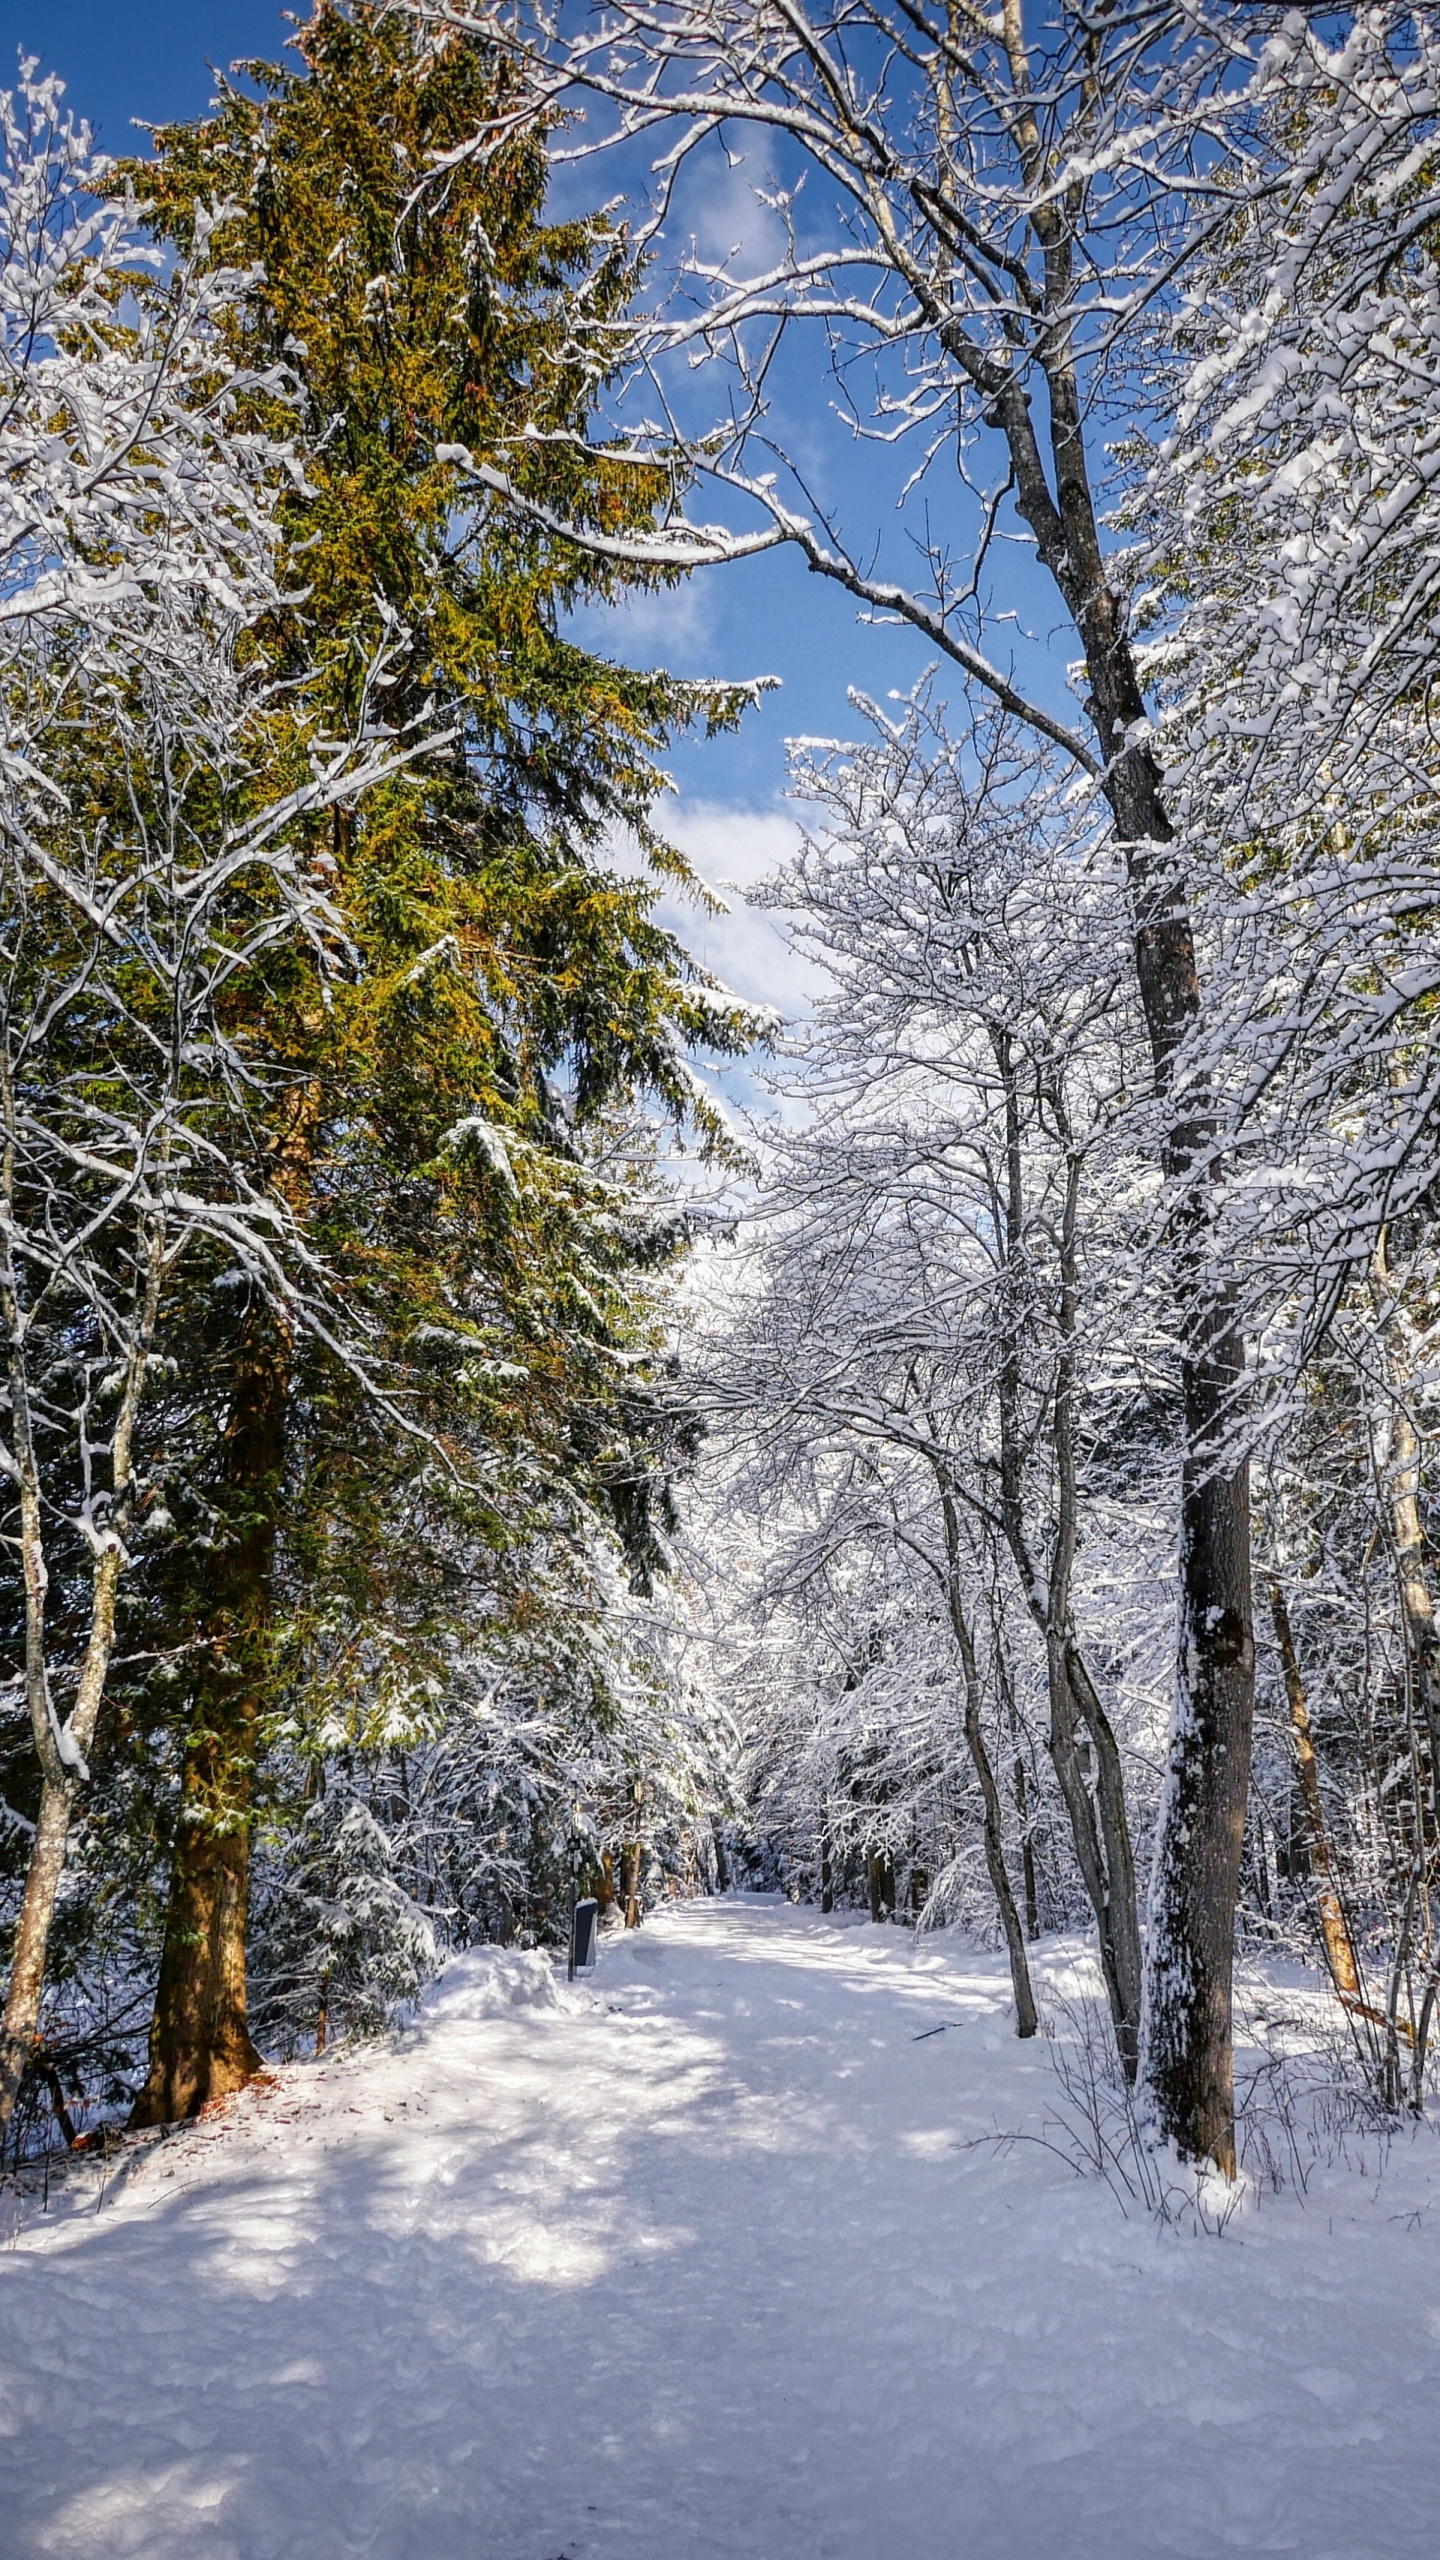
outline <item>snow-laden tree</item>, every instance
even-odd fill
[[[1291,1716],[1331,1970],[1352,2008],[1359,1997],[1355,1949],[1305,1728],[1305,1669],[1291,1616],[1323,1636],[1322,1658],[1342,1673],[1341,1725],[1354,1698],[1356,1613],[1370,1625],[1366,1712],[1390,1725],[1381,1662],[1395,1643],[1410,1734],[1400,1783],[1421,1788],[1409,1849],[1389,1863],[1391,1989],[1419,1961],[1440,1766],[1440,1639],[1425,1519],[1424,1440],[1433,1425],[1437,1151],[1434,1010],[1440,987],[1440,766],[1432,722],[1440,636],[1435,565],[1440,343],[1440,63],[1433,14],[1380,6],[1345,18],[1293,16],[1270,45],[1246,154],[1217,173],[1232,207],[1187,275],[1183,301],[1158,334],[1154,397],[1166,422],[1134,517],[1156,582],[1151,666],[1160,692],[1172,806],[1197,888],[1210,996],[1204,1051],[1227,1162],[1212,1242],[1242,1291],[1274,1439],[1264,1526],[1271,1548],[1267,1581]],[[1399,1603],[1399,1624],[1358,1555],[1378,1537]],[[1355,1734],[1345,1753],[1363,1799],[1379,1746]],[[1348,1816],[1339,1825],[1372,1877],[1380,1870]],[[1328,1607],[1308,1584],[1334,1570]]]
[[[1437,757],[1431,717],[1440,641],[1435,568],[1440,448],[1435,409],[1440,370],[1439,52],[1426,14],[1380,7],[1359,14],[1347,33],[1293,16],[1254,98],[1258,130],[1248,161],[1229,175],[1236,210],[1188,272],[1184,302],[1165,328],[1155,389],[1174,411],[1137,508],[1163,626],[1152,647],[1173,806],[1205,902],[1212,1071],[1233,1121],[1223,1251],[1258,1261],[1256,1327],[1293,1293],[1311,1340],[1353,1275],[1367,1272],[1377,1233],[1426,1201],[1436,1178],[1436,1065],[1427,1025],[1440,980],[1437,928]]]
[[[495,104],[534,93],[493,45],[454,33],[433,39],[380,0],[316,0],[282,60],[222,81],[202,117],[159,129],[130,174],[158,235],[183,255],[212,194],[231,206],[209,254],[254,267],[232,327],[237,350],[291,369],[305,482],[283,509],[298,610],[265,638],[278,672],[317,688],[337,726],[350,720],[357,677],[390,629],[401,641],[386,699],[398,721],[438,708],[447,746],[338,819],[326,853],[359,963],[351,986],[328,1003],[303,971],[262,991],[255,1034],[285,1048],[294,1078],[256,1138],[285,1164],[290,1198],[357,1278],[409,1390],[492,1490],[481,1581],[527,1611],[545,1602],[507,1568],[556,1484],[583,1518],[624,1512],[638,1553],[652,1478],[646,1435],[666,1431],[649,1353],[629,1329],[629,1293],[682,1242],[673,1211],[611,1196],[600,1124],[650,1101],[712,1139],[720,1129],[690,1051],[743,1051],[759,1023],[699,969],[654,913],[661,877],[686,868],[657,830],[667,735],[736,718],[751,691],[632,669],[577,644],[574,608],[637,582],[488,501],[460,506],[437,444],[460,437],[483,454],[529,429],[536,477],[606,523],[648,521],[658,484],[633,488],[616,520],[611,481],[584,446],[596,376],[574,360],[573,331],[625,313],[636,275],[626,241],[603,216],[550,207],[542,102],[486,164],[451,157]],[[212,1639],[192,1651],[164,1955],[143,2113],[159,2121],[190,2112],[255,2067],[243,2009],[245,1880],[251,1824],[263,1805],[266,1719],[297,1668],[290,1627],[327,1611],[389,1644],[439,1606],[422,1559],[430,1512],[362,1398],[282,1326],[224,1324],[212,1309],[206,1327],[214,1546],[192,1550],[192,1613]],[[244,1385],[242,1430],[219,1420],[225,1379]],[[622,828],[652,859],[636,869],[611,858]],[[407,1510],[415,1589],[401,1598]]]
[[[332,2035],[374,2034],[415,2001],[438,1965],[435,1934],[426,1916],[397,1879],[394,1843],[363,1797],[338,1783],[308,1807],[286,1842],[283,1863],[264,1877],[262,1909],[252,1917],[252,1943],[264,2031],[290,2045],[299,2032],[313,2035],[315,2051],[323,2051]]]
[[[432,1952],[487,1941],[552,1944],[562,1941],[577,1889],[638,1916],[658,1891],[711,1886],[718,1878],[716,1827],[731,1809],[737,1748],[723,1704],[702,1674],[680,1587],[663,1576],[652,1591],[637,1590],[619,1537],[582,1506],[541,1508],[533,1490],[515,1514],[530,1523],[503,1576],[457,1500],[446,1517],[431,1503],[426,1535],[449,1593],[419,1641],[377,1602],[350,1631],[311,1624],[307,1678],[292,1682],[270,1760],[307,1798],[298,1820],[281,1796],[278,1821],[261,1825],[252,1949],[257,2033],[321,2033],[328,1948],[355,1926],[349,2024],[379,2024],[406,1995],[386,1969],[417,1917],[431,1934]],[[330,1999],[329,2026],[345,2024],[345,2002]],[[523,1579],[527,1606],[518,1610],[508,1579]]]
[[[977,1629],[1000,1579],[1044,1668],[1048,1753],[1099,1942],[1119,2051],[1133,2073],[1139,2042],[1141,1970],[1134,1865],[1120,1747],[1103,1691],[1119,1650],[1085,1628],[1075,1586],[1079,1543],[1137,1499],[1145,1465],[1169,1465],[1176,1359],[1146,1267],[1152,1193],[1128,1127],[1139,1031],[1115,943],[1121,888],[1092,829],[1075,828],[1052,776],[1002,720],[954,746],[926,697],[890,721],[874,710],[867,742],[800,757],[795,786],[815,816],[798,861],[769,890],[823,984],[792,1088],[803,1122],[776,1138],[709,1392],[753,1445],[785,1558],[776,1589],[791,1593],[849,1546],[901,1549],[934,1579],[987,1816],[987,1852],[1002,1913],[1008,1897],[983,1705],[1001,1702],[1007,1683],[998,1633],[984,1677]]]
[[[111,164],[95,151],[89,129],[63,108],[63,85],[22,61],[16,89],[0,93],[0,418],[4,439],[0,484],[0,625],[8,680],[30,668],[45,617],[83,617],[92,650],[167,608],[186,614],[202,596],[225,613],[272,582],[274,448],[235,433],[238,405],[261,378],[237,373],[220,355],[221,327],[243,280],[221,268],[205,273],[213,212],[203,221],[193,255],[162,280],[162,257],[144,236],[133,204],[106,201]],[[44,791],[43,771],[28,758],[25,719],[54,701],[55,671],[35,668],[37,692],[6,699],[5,768],[11,780]]]
[[[183,262],[161,277],[128,209],[96,203],[107,174],[50,84],[28,73],[0,106],[0,499],[5,577],[0,645],[0,1299],[6,1353],[0,1454],[10,1537],[24,1583],[22,1696],[43,1781],[5,2009],[0,2120],[7,2120],[34,2035],[66,1843],[111,1665],[118,1591],[148,1496],[139,1433],[159,1372],[159,1326],[179,1266],[199,1255],[363,1357],[363,1335],[339,1307],[276,1189],[252,1181],[238,1137],[276,1065],[236,1035],[237,991],[298,944],[330,972],[346,964],[345,937],[305,832],[312,817],[394,767],[399,751],[366,705],[366,738],[332,741],[307,729],[300,703],[272,696],[245,637],[251,624],[284,608],[273,565],[284,450],[238,423],[252,381],[227,361],[223,322],[240,280]],[[65,1642],[50,1633],[63,1594]]]
[[[1011,1950],[1018,2020],[1028,2024],[1032,2005],[1023,1941],[1079,1912],[1067,1861],[1056,1857],[1055,1814],[1033,1735],[1038,1710],[1043,1724],[1043,1663],[1026,1627],[1014,1625],[997,1559],[958,1527],[954,1590],[930,1483],[899,1456],[871,1451],[867,1464],[830,1465],[780,1511],[767,1509],[765,1554],[746,1557],[735,1520],[765,1489],[753,1461],[719,1470],[711,1499],[725,1515],[723,1583],[712,1556],[697,1566],[743,1731],[745,1779],[753,1817],[789,1892],[831,1908],[863,1899],[875,1920],[906,1918],[919,1928],[959,1921],[983,1934],[999,1933]]]
[[[1234,134],[1245,139],[1284,9],[1147,0],[1126,10],[884,0],[616,0],[593,16],[540,6],[512,21],[466,0],[411,0],[423,21],[476,25],[494,42],[530,44],[556,101],[583,102],[586,121],[567,151],[617,150],[641,236],[674,285],[635,326],[635,415],[607,448],[617,478],[668,461],[677,493],[669,520],[645,537],[574,527],[600,555],[660,567],[726,562],[784,545],[862,606],[925,634],[983,695],[1061,750],[1106,812],[1127,878],[1128,934],[1156,1101],[1153,1154],[1175,1196],[1169,1269],[1182,1372],[1174,1777],[1157,1857],[1166,1881],[1148,1941],[1148,2103],[1163,2138],[1233,2168],[1232,1945],[1253,1707],[1248,1468],[1237,1426],[1247,1391],[1241,1311],[1210,1242],[1218,1127],[1206,1073],[1183,1060],[1207,1014],[1182,841],[1177,841],[1132,636],[1130,581],[1105,528],[1132,468],[1106,439],[1142,358],[1151,310],[1225,213],[1217,170]],[[838,476],[835,506],[816,503],[807,430],[787,435],[784,416],[819,373],[857,437],[910,450],[895,516],[868,508],[874,475]],[[1080,658],[1081,718],[1057,708],[1045,642],[1025,650],[1005,569],[1015,539],[1029,546]],[[755,213],[730,256],[707,257],[689,235],[696,189],[727,168],[750,163]],[[455,449],[459,486],[508,496],[539,522],[564,522],[516,469]],[[697,478],[727,512],[719,524],[684,512],[683,493]]]

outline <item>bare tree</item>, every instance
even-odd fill
[[[1084,880],[1086,841],[1067,823],[1058,781],[1004,717],[978,723],[962,754],[925,698],[858,747],[798,758],[796,789],[823,816],[797,864],[770,892],[834,992],[820,1003],[813,1072],[828,1088],[827,1128],[882,1115],[893,1137],[908,1128],[917,1153],[948,1157],[947,1194],[926,1206],[994,1239],[983,1322],[979,1273],[960,1319],[913,1275],[912,1337],[939,1353],[950,1335],[962,1399],[984,1416],[974,1458],[950,1493],[977,1506],[1010,1558],[1024,1604],[1046,1651],[1050,1749],[1091,1909],[1119,2052],[1128,2075],[1137,2068],[1141,2005],[1141,1945],[1129,1820],[1118,1744],[1074,1621],[1073,1586],[1080,1517],[1077,1438],[1085,1380],[1082,1188],[1094,1155],[1115,1152],[1117,1095],[1125,1088],[1125,1014],[1113,953],[1115,902],[1098,880]],[[912,1176],[903,1151],[891,1158],[854,1156],[854,1199],[873,1199],[888,1178],[901,1196]],[[942,1262],[949,1248],[927,1235],[926,1254]]]
[[[870,705],[867,741],[796,758],[796,790],[814,816],[798,859],[765,888],[819,979],[820,992],[786,1089],[800,1124],[767,1140],[767,1177],[740,1239],[746,1280],[708,1366],[707,1395],[735,1431],[788,1453],[772,1487],[778,1518],[814,1519],[778,1584],[788,1594],[811,1555],[890,1538],[925,1565],[945,1600],[971,1704],[978,1684],[973,1595],[1003,1566],[1040,1650],[1049,1712],[1048,1745],[1091,1910],[1120,2053],[1133,2074],[1140,2014],[1140,1942],[1122,1755],[1076,1616],[1082,1447],[1092,1481],[1105,1464],[1098,1378],[1123,1418],[1124,1312],[1126,1058],[1140,1035],[1117,980],[1114,882],[1092,869],[1051,775],[1002,719],[953,746],[927,694],[891,721]],[[975,1719],[966,1726],[986,1808],[987,1855],[998,1909],[1015,1919],[1001,1857],[994,1775]],[[1003,1648],[991,1660],[1004,1707]],[[965,1562],[975,1538],[989,1561]]]
[[[685,263],[683,298],[644,329],[635,353],[653,384],[675,354],[728,360],[733,398],[710,433],[682,433],[676,415],[616,446],[616,467],[666,454],[760,518],[753,531],[675,520],[644,547],[654,566],[731,560],[785,543],[870,611],[901,618],[939,647],[984,694],[1068,755],[1106,804],[1128,873],[1134,958],[1158,1104],[1155,1145],[1175,1200],[1171,1263],[1184,1368],[1177,1700],[1151,1906],[1145,2076],[1160,2137],[1232,2169],[1231,1963],[1253,1708],[1248,1471],[1236,1438],[1246,1370],[1239,1308],[1208,1245],[1216,1130],[1207,1080],[1181,1063],[1203,1014],[1182,846],[1167,808],[1133,642],[1126,584],[1107,555],[1102,516],[1111,496],[1101,396],[1141,316],[1193,243],[1206,148],[1243,95],[1256,48],[1284,13],[1241,7],[1035,8],[870,0],[821,7],[791,0],[619,0],[589,24],[538,14],[528,32],[557,102],[588,101],[608,143],[656,154],[642,237],[652,247],[682,223],[686,176],[707,150],[768,149],[774,254]],[[796,331],[818,333],[843,406],[861,434],[921,444],[911,481],[927,507],[935,457],[954,450],[964,490],[942,533],[922,540],[922,583],[875,567],[873,528],[852,536],[819,515],[769,416],[769,391]],[[986,647],[984,604],[1005,511],[1011,501],[1075,636],[1084,667],[1084,730],[1049,708],[1044,665],[1021,671]],[[456,451],[463,484],[547,514],[530,468],[474,468]],[[423,14],[508,36],[499,19],[454,0],[416,0]]]

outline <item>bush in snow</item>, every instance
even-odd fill
[[[377,2035],[415,1999],[437,1968],[438,1952],[431,1924],[394,1877],[391,1843],[368,1806],[334,1787],[309,1808],[264,1881],[252,1929],[253,2007],[260,2034],[291,2051],[302,2036],[313,2036],[317,2052],[334,2035]]]

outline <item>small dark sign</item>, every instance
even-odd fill
[[[569,1971],[572,1977],[578,1971],[592,1968],[598,1960],[598,1903],[593,1897],[577,1901],[573,1914]]]

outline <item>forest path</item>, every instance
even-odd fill
[[[753,1899],[673,1907],[604,1952],[597,1977],[568,1993],[537,1958],[460,1958],[399,2044],[294,2067],[225,2116],[141,2153],[103,2200],[80,2179],[0,2253],[0,2549],[9,2560],[800,2560],[1205,2560],[1293,2551],[1309,2560],[1431,2560],[1439,2544],[1433,2447],[1440,2410],[1440,2146],[1428,2132],[1401,2145],[1380,2183],[1348,2167],[1316,2170],[1308,2203],[1270,2198],[1218,2241],[1123,2218],[1111,2196],[1039,2145],[988,2142],[997,2127],[1042,2130],[1057,2087],[1045,2047],[1014,2042],[999,1960]],[[1074,1952],[1041,1951],[1041,1984],[1063,1995]]]

